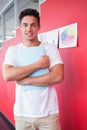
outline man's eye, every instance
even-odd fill
[[[25,27],[28,25],[26,24],[22,25]]]
[[[36,27],[36,24],[32,24],[33,27]]]

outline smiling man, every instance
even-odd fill
[[[58,49],[53,45],[51,45],[47,43],[43,43],[38,40],[38,32],[40,28],[40,19],[39,14],[35,9],[31,9],[29,8],[27,9],[26,9],[21,12],[19,17],[20,21],[20,28],[22,33],[23,41],[23,42],[15,46],[13,46],[9,47],[6,53],[5,58],[3,65],[3,76],[6,81],[16,81],[16,92],[14,108],[14,113],[16,128],[16,130],[60,130],[59,116],[59,112],[58,101],[56,91],[54,85],[63,81],[64,77],[64,66],[59,53]]]

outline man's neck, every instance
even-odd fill
[[[23,45],[29,47],[38,46],[42,43],[38,40],[34,41],[23,41]]]

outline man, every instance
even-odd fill
[[[63,63],[60,57],[58,49],[54,46],[46,43],[41,43],[38,39],[38,32],[40,28],[40,19],[39,14],[36,10],[32,9],[26,9],[21,12],[19,17],[20,21],[20,27],[22,34],[23,38],[23,42],[22,43],[15,46],[12,46],[8,48],[3,65],[3,76],[6,81],[16,81],[16,97],[14,107],[14,114],[15,118],[16,130],[37,130],[35,129],[42,130],[60,130],[59,117],[59,111],[57,98],[56,91],[54,85],[54,84],[63,82],[64,76],[64,70]]]

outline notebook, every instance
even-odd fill
[[[41,56],[45,55],[45,51],[43,46],[34,46],[36,47],[22,48],[18,48],[17,51],[18,65],[19,66],[24,66],[37,62]],[[48,86],[38,86],[26,85],[22,85],[22,89],[25,91],[30,90],[41,90],[46,88]],[[40,69],[36,71],[29,75],[29,77],[38,76],[45,74],[46,74],[48,69]]]

